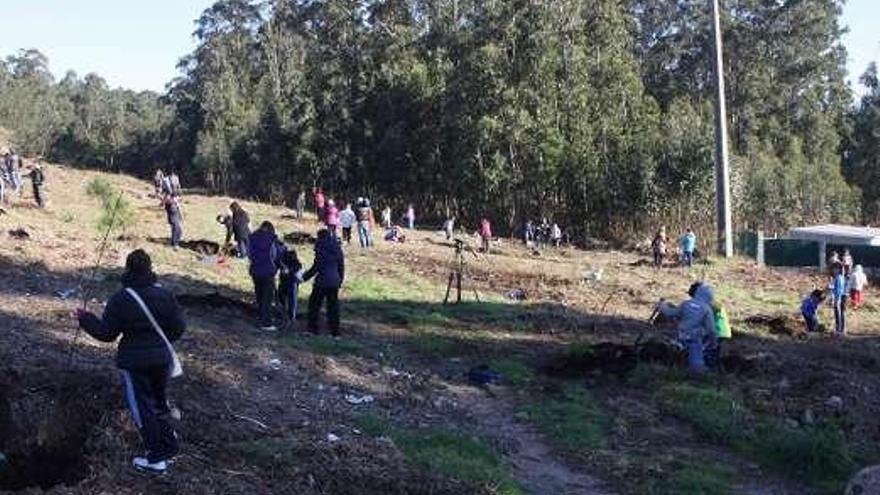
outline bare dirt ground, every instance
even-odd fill
[[[711,493],[793,494],[832,492],[838,485],[799,474],[814,458],[800,451],[841,447],[852,461],[839,469],[846,471],[878,459],[872,447],[880,435],[877,318],[873,289],[852,319],[853,335],[842,341],[823,335],[800,336],[798,320],[774,328],[744,322],[754,315],[789,318],[796,314],[800,297],[825,281],[809,271],[759,269],[745,259],[701,265],[690,271],[649,268],[640,253],[567,249],[531,251],[511,241],[495,244],[491,255],[467,255],[466,304],[442,306],[453,247],[430,229],[411,233],[405,244],[378,243],[372,252],[348,246],[343,339],[307,336],[295,329],[277,334],[260,333],[238,305],[190,303],[187,308],[190,327],[178,347],[187,373],[172,386],[172,396],[183,417],[179,425],[184,450],[168,475],[157,479],[129,470],[127,461],[141,446],[124,409],[112,361],[113,347],[78,337],[68,316],[81,294],[61,298],[85,276],[90,308],[95,311],[113,290],[125,253],[139,246],[151,252],[163,283],[190,297],[216,293],[232,301],[252,301],[245,263],[235,260],[223,261],[163,245],[169,230],[148,183],[121,176],[105,176],[130,199],[136,219],[123,240],[113,240],[94,281],[89,277],[99,239],[97,202],[85,196],[85,185],[100,174],[53,166],[47,169],[50,205],[46,211],[29,207],[29,194],[0,214],[0,339],[0,448],[10,464],[0,475],[0,489],[53,493],[516,494]],[[598,343],[632,345],[637,339],[661,342],[674,335],[674,328],[647,324],[654,303],[661,297],[678,301],[696,278],[712,282],[732,316],[737,337],[724,348],[732,366],[727,373],[698,380],[658,362],[601,361],[588,351],[588,369],[558,370],[577,350]],[[716,390],[733,398],[731,413],[751,425],[771,420],[813,439],[813,424],[834,424],[833,440],[823,443],[753,449],[729,423],[710,414],[696,416],[677,409],[675,400],[694,392],[711,404]],[[219,241],[223,232],[213,220],[230,199],[186,194],[184,209],[186,238]],[[313,216],[297,222],[286,209],[245,202],[254,222],[271,219],[282,233],[315,231]],[[472,384],[465,374],[479,364],[501,372],[501,382],[487,387]],[[527,299],[513,302],[505,296],[511,289],[523,289]],[[13,239],[8,230],[27,230],[28,239]],[[300,256],[310,261],[310,246],[297,245]]]

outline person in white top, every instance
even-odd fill
[[[340,214],[340,222],[342,229],[342,235],[343,241],[347,244],[351,244],[351,235],[353,226],[356,220],[356,216],[352,208],[350,203],[347,203],[344,210]]]
[[[855,265],[852,272],[848,278],[847,283],[847,288],[850,295],[850,301],[853,308],[856,308],[864,304],[864,291],[867,285],[868,281],[863,269],[862,265]]]

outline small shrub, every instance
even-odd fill
[[[520,360],[509,358],[493,360],[488,367],[493,370],[499,372],[502,376],[503,380],[512,385],[517,386],[527,385],[534,381],[535,377],[535,373],[527,364]]]

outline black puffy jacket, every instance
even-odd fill
[[[337,239],[332,237],[328,237],[317,242],[315,246],[315,256],[313,266],[303,275],[303,279],[307,281],[313,277],[316,277],[314,283],[316,287],[328,289],[336,289],[340,288],[344,280],[344,255]]]
[[[79,323],[89,335],[103,342],[112,342],[122,335],[117,352],[117,366],[122,369],[135,370],[171,365],[171,357],[165,345],[138,304],[123,288],[114,294],[107,303],[102,318],[87,313]],[[182,310],[172,292],[156,284],[155,276],[145,277],[138,279],[128,276],[123,276],[123,285],[135,290],[150,310],[168,339],[173,342],[179,339],[185,330],[186,326]]]

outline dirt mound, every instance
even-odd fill
[[[219,254],[221,247],[219,243],[206,240],[189,240],[180,242],[180,247],[204,255],[210,256]]]
[[[311,234],[303,232],[290,232],[292,233],[285,234],[283,238],[285,242],[288,242],[294,244],[314,244],[316,241],[316,237]]]
[[[255,318],[257,315],[257,310],[252,304],[223,295],[217,292],[202,294],[179,294],[177,297],[179,303],[184,306],[198,308],[206,310],[220,310],[224,309],[236,311],[250,318]]]
[[[804,334],[803,328],[798,320],[786,315],[759,315],[748,316],[744,321],[746,324],[766,328],[771,334],[794,336],[800,336]]]
[[[105,377],[65,373],[36,373],[25,376],[15,370],[5,369],[2,374],[2,393],[0,399],[0,449],[8,461],[0,467],[0,490],[19,490],[32,487],[47,488],[60,484],[74,484],[88,475],[85,447],[90,428],[97,423],[101,413],[110,408],[115,399],[110,392],[116,388],[107,383]]]

